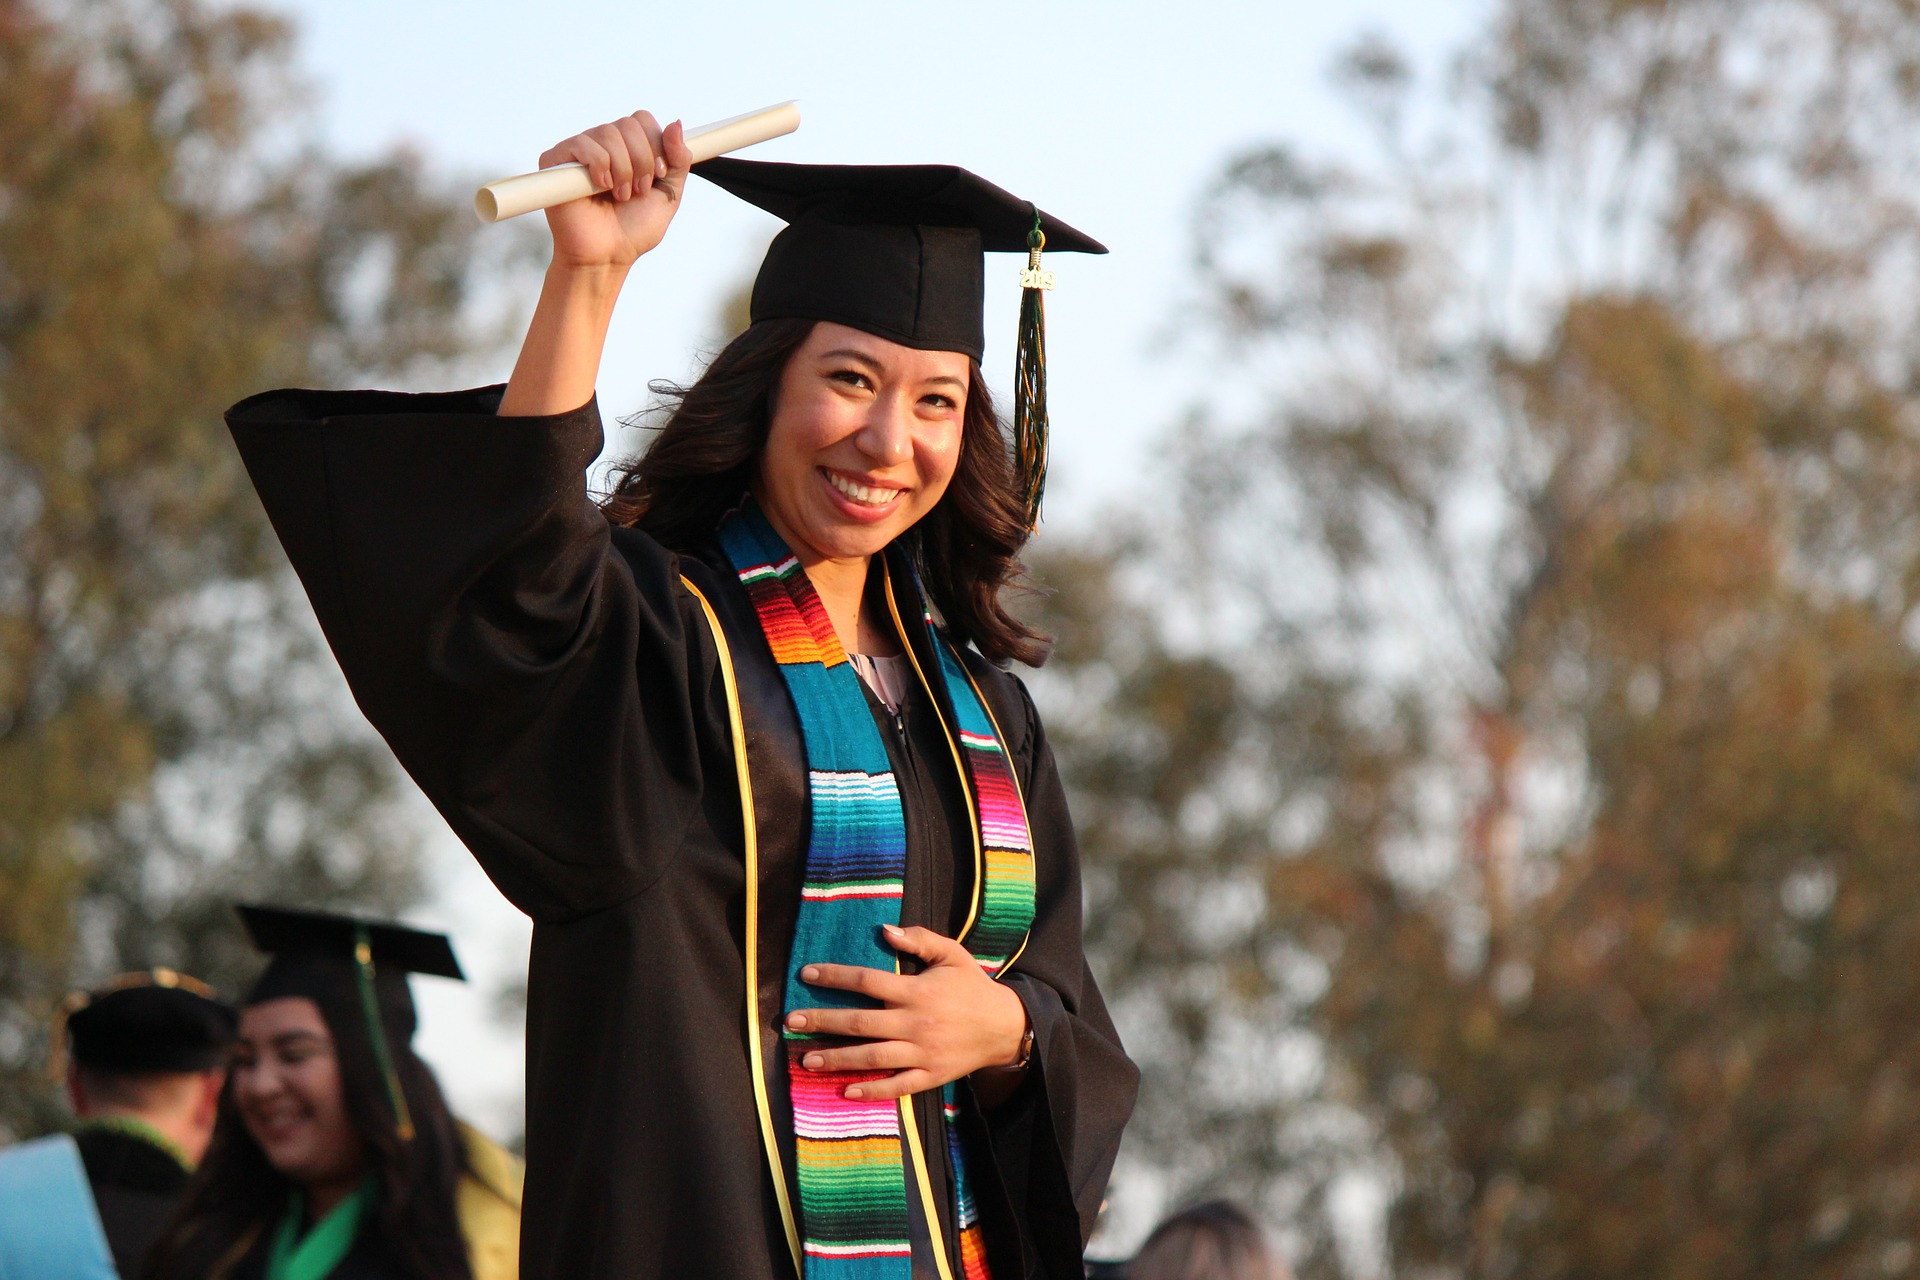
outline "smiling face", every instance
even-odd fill
[[[788,360],[779,382],[754,492],[771,523],[803,563],[865,560],[913,525],[937,504],[952,478],[959,458],[971,363],[964,353],[916,350],[850,327],[822,321]]]
[[[302,997],[285,997],[253,1005],[242,1012],[232,1069],[233,1097],[245,1126],[278,1172],[311,1190],[350,1186],[361,1178],[369,1160],[366,1145],[347,1112],[341,1072],[333,1038],[315,1001]]]

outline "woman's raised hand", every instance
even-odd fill
[[[547,215],[554,242],[553,255],[527,335],[497,411],[505,417],[553,415],[578,409],[592,397],[611,316],[630,265],[660,242],[676,210],[693,160],[678,121],[661,130],[651,115],[644,111],[571,137],[541,155],[542,167],[576,161],[585,165],[603,193],[550,208]]]
[[[660,242],[677,208],[693,161],[678,120],[662,130],[650,112],[641,111],[568,138],[540,156],[541,168],[572,162],[584,163],[601,194],[547,209],[554,245],[553,266],[564,268],[625,268]]]

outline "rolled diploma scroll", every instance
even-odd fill
[[[604,189],[594,186],[583,163],[571,162],[533,172],[490,182],[475,192],[474,209],[481,222],[491,223],[590,196]],[[696,163],[795,131],[801,120],[796,101],[790,101],[688,130],[684,136]]]

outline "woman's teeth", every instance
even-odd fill
[[[840,493],[858,504],[876,507],[883,506],[892,501],[903,491],[899,489],[871,487],[859,484],[831,470],[825,472],[830,482]]]

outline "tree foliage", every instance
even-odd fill
[[[1262,1190],[1291,1222],[1303,1274],[1332,1276],[1374,1269],[1339,1216],[1342,1194],[1382,1192],[1383,1266],[1405,1277],[1695,1277],[1904,1275],[1920,1263],[1920,666],[1920,335],[1908,285],[1920,256],[1920,22],[1905,0],[1508,0],[1443,97],[1425,96],[1391,46],[1363,40],[1338,69],[1379,142],[1372,159],[1325,163],[1278,145],[1237,159],[1201,210],[1202,313],[1227,387],[1184,433],[1188,498],[1131,572],[1056,563],[1056,624],[1070,639],[1049,687],[1094,865],[1093,936],[1151,1077],[1134,1153],[1188,1189]]]
[[[161,962],[230,980],[238,971],[226,903],[237,896],[394,906],[413,889],[413,851],[394,815],[391,758],[343,709],[344,695],[220,422],[226,404],[268,386],[406,371],[460,353],[472,340],[462,310],[477,271],[468,215],[405,155],[346,165],[301,142],[287,24],[262,12],[185,0],[0,1],[0,797],[0,1130],[28,1131],[55,1118],[41,1078],[47,1015],[69,983]]]

